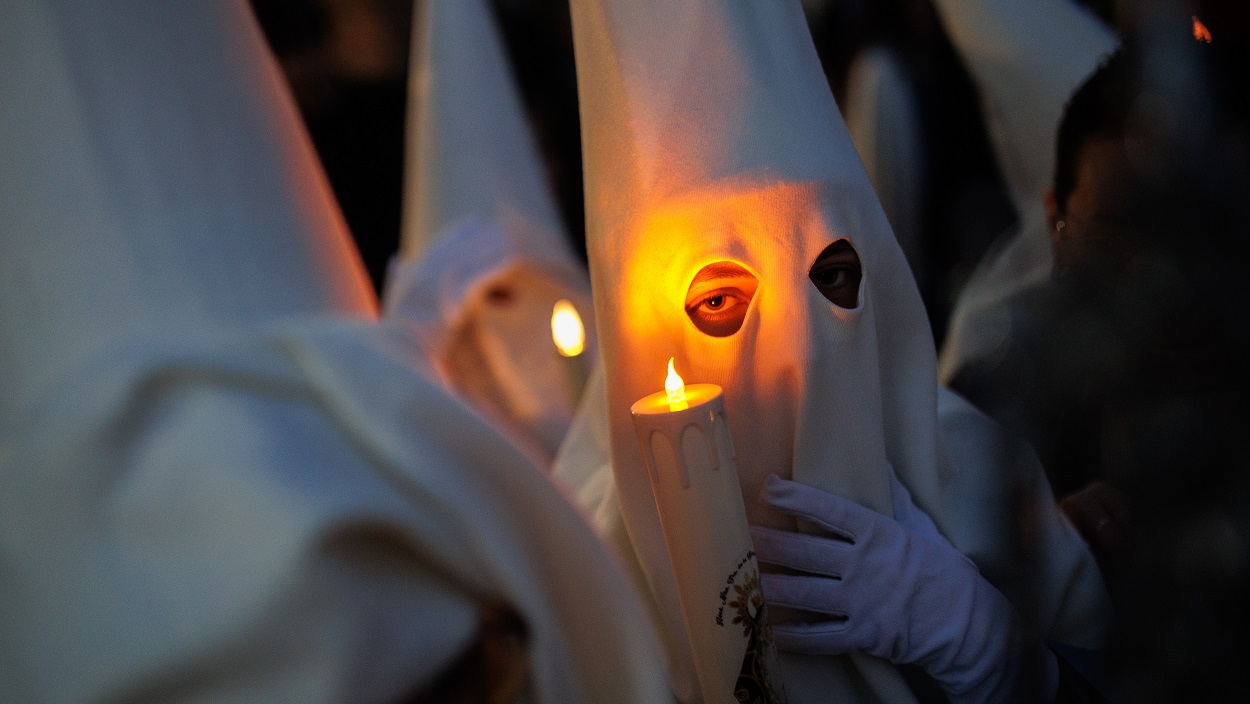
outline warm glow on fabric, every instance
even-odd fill
[[[695,356],[683,355],[684,362],[702,379],[712,380],[734,337],[714,338],[697,329],[685,312],[692,281],[704,267],[717,262],[732,262],[743,267],[758,283],[774,272],[806,269],[829,238],[820,216],[810,210],[816,196],[814,185],[803,183],[713,187],[645,204],[627,228],[631,234],[624,247],[612,254],[615,286],[634,292],[647,292],[620,298],[618,322],[621,336],[640,346],[663,349],[675,340],[686,341],[699,351]],[[793,231],[796,221],[818,229],[809,250],[779,245],[779,234]],[[752,315],[782,313],[776,307],[798,299],[778,295],[776,285],[772,287],[773,295],[753,294]],[[641,371],[633,384],[638,393],[653,387],[655,377]],[[810,286],[805,277],[794,278],[798,286]]]
[[[1211,43],[1212,39],[1211,33],[1204,23],[1201,22],[1197,16],[1192,16],[1193,35],[1195,40],[1206,43]]]
[[[674,358],[670,358],[668,365],[668,373],[665,382],[665,390],[669,406],[669,410],[674,412],[684,410],[688,408],[685,390],[685,385],[683,380],[676,372],[674,366]]]
[[[551,320],[552,334],[553,340],[560,354],[566,357],[575,357],[583,353],[585,341],[585,331],[581,319],[574,306],[566,299],[561,299],[555,303]]]

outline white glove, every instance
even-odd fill
[[[974,564],[941,536],[927,515],[918,509],[891,471],[893,500],[897,521],[838,496],[795,482],[770,476],[760,494],[766,503],[828,531],[827,537],[753,526],[752,534],[759,561],[796,571],[801,574],[762,574],[762,587],[768,604],[826,616],[814,621],[774,624],[772,630],[778,649],[810,654],[867,653],[900,664],[919,665],[942,686],[952,702],[1018,701],[1025,694],[1052,702],[1057,683],[1057,661],[1040,641],[1027,642],[1016,614],[1006,598],[982,578]],[[1024,672],[1039,666],[1041,676],[1022,683]],[[1032,692],[1016,691],[1024,683]]]

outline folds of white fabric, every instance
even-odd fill
[[[514,606],[531,631],[531,693],[537,701],[662,701],[667,691],[648,619],[630,585],[574,510],[540,473],[466,409],[459,407],[411,367],[412,339],[404,329],[357,323],[322,322],[253,331],[207,329],[174,342],[129,344],[70,375],[6,441],[0,469],[0,551],[4,556],[0,679],[9,695],[20,701],[389,701],[427,686],[474,634],[479,601],[494,597]]]
[[[158,329],[192,329],[199,325],[264,320],[321,312],[370,317],[377,309],[362,266],[276,67],[243,3],[126,3],[108,7],[69,2],[22,0],[0,9],[0,224],[0,430],[8,415],[43,397],[63,366],[77,363],[120,341]]]
[[[376,303],[286,90],[244,3],[131,2],[93,5],[56,0],[17,0],[0,8],[0,366],[0,690],[6,700],[68,702],[125,701],[389,702],[424,691],[476,634],[481,604],[497,600],[515,610],[530,632],[528,698],[539,701],[660,701],[668,694],[649,621],[624,575],[557,489],[504,439],[430,380],[410,327],[374,323]]]
[[[1011,600],[1025,621],[1049,642],[1095,650],[1102,646],[1108,629],[1109,600],[1097,566],[1079,534],[1058,510],[1039,462],[1032,451],[955,393],[942,389],[938,393],[937,417],[944,449],[954,461],[953,471],[944,475],[940,489],[949,522],[947,538],[974,561],[983,574]],[[611,480],[606,397],[602,386],[592,381],[571,432],[556,460],[554,475],[594,519],[596,530],[605,536],[616,536],[617,547],[630,552],[615,486]],[[783,672],[791,701],[803,701],[804,692],[833,692],[846,701],[897,701],[898,691],[890,689],[885,672],[846,673],[830,682],[828,658],[782,653]],[[1031,542],[1022,546],[1031,552],[1030,568],[1021,562],[1021,544],[1016,541],[1010,528],[1020,516],[1028,516]],[[858,662],[860,668],[872,667],[873,660]],[[643,586],[642,576],[635,571],[635,579]]]

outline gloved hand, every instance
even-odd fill
[[[891,473],[893,500],[897,521],[838,496],[799,483],[770,476],[760,494],[766,503],[828,531],[828,537],[753,526],[752,534],[759,561],[784,567],[801,574],[762,574],[762,587],[768,604],[825,616],[817,620],[772,625],[772,632],[778,649],[811,654],[869,653],[897,664],[918,664],[943,687],[952,702],[990,702],[1031,700],[1052,701],[1057,683],[1057,662],[1040,641],[1027,642],[1020,623],[1009,601],[982,577],[973,563],[942,537],[929,517],[912,504],[909,494]],[[1024,675],[1031,666],[1039,677],[1026,681]]]

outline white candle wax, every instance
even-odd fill
[[[632,405],[631,414],[648,471],[673,571],[704,702],[784,702],[773,646],[767,636],[767,618],[739,482],[721,387],[709,383],[685,386],[686,409],[673,410],[666,392],[653,393]]]

